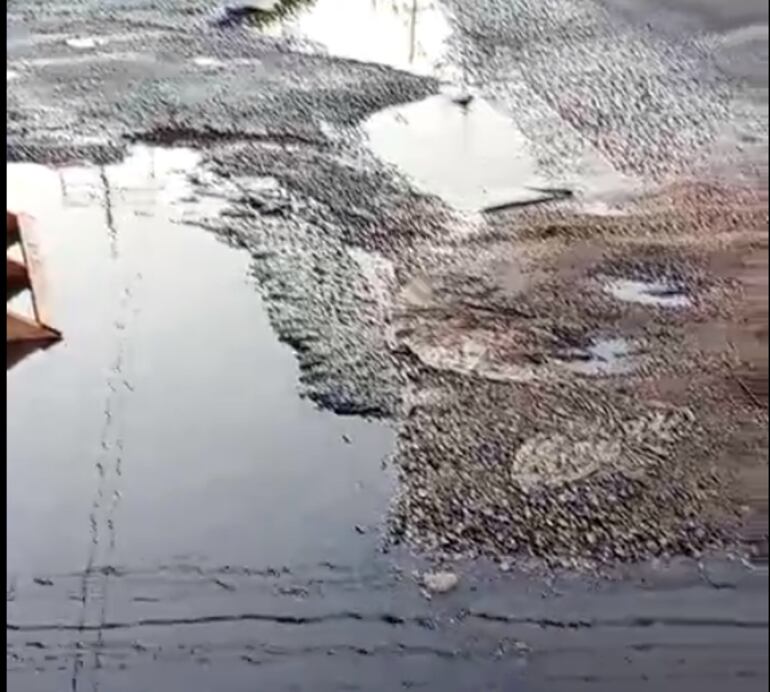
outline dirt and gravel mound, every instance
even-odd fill
[[[453,250],[453,262],[440,250],[433,271],[423,262],[422,271],[402,292],[396,333],[413,381],[398,456],[403,490],[394,508],[395,533],[431,552],[504,556],[517,553],[560,559],[632,560],[678,553],[694,554],[735,543],[746,508],[731,489],[766,462],[766,412],[759,395],[749,396],[736,385],[736,376],[747,364],[745,352],[761,329],[746,330],[744,320],[747,292],[757,293],[740,268],[767,249],[763,195],[694,184],[640,200],[612,216],[597,217],[568,209],[513,214]],[[761,322],[762,307],[754,299],[750,313]],[[761,379],[761,363],[752,370]],[[742,464],[735,460],[740,445]]]

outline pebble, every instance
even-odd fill
[[[459,583],[459,578],[457,574],[447,571],[437,571],[439,572],[426,573],[422,575],[422,582],[424,586],[430,593],[439,594],[447,593],[457,587]]]

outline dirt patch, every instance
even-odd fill
[[[612,215],[592,215],[561,207],[508,213],[448,248],[425,247],[420,274],[403,284],[396,328],[397,347],[412,374],[413,391],[398,457],[403,486],[394,514],[395,534],[429,551],[500,556],[515,553],[566,559],[623,560],[678,553],[694,554],[739,542],[751,491],[768,496],[754,481],[766,467],[767,307],[759,298],[767,264],[766,196],[760,192],[687,184],[637,201]],[[642,299],[627,299],[629,288],[647,287]]]
[[[745,412],[738,421],[726,457],[725,466],[731,473],[731,493],[742,509],[743,519],[740,526],[741,534],[761,559],[767,560],[768,542],[768,448],[767,425],[768,384],[768,249],[765,243],[752,248],[738,257],[722,270],[741,283],[743,299],[725,329],[727,346],[735,363],[730,373],[730,382]]]

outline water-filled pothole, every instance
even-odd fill
[[[449,67],[445,60],[445,41],[452,32],[444,10],[436,0],[310,0],[250,0],[249,2],[231,3],[220,9],[213,18],[213,22],[220,27],[244,24],[251,27],[261,34],[289,40],[300,45],[304,43],[321,47],[332,56],[383,65],[424,75],[431,75],[447,79]]]
[[[632,371],[637,367],[641,352],[627,339],[620,337],[597,339],[582,347],[574,347],[560,351],[555,356],[556,360],[565,368],[575,373],[589,376],[622,374]]]
[[[94,36],[83,36],[81,37],[76,37],[70,38],[65,41],[68,46],[80,50],[90,50],[107,44],[108,39],[104,37]]]
[[[384,161],[396,166],[424,191],[438,196],[457,208],[469,211],[477,211],[502,206],[514,206],[552,198],[554,194],[547,191],[548,181],[537,173],[537,164],[529,150],[527,138],[512,121],[483,100],[475,99],[463,106],[445,95],[435,95],[420,101],[386,109],[372,116],[364,126],[372,149]]]
[[[392,447],[392,430],[385,424],[322,412],[297,392],[299,374],[294,353],[276,339],[265,305],[251,280],[252,258],[197,227],[224,210],[225,200],[203,194],[193,179],[207,176],[199,151],[139,146],[118,163],[102,166],[70,166],[54,169],[27,163],[7,165],[9,205],[36,217],[52,315],[65,337],[61,343],[18,364],[8,378],[9,397],[15,404],[7,420],[9,481],[15,488],[33,488],[40,476],[63,479],[31,493],[18,492],[8,499],[13,529],[8,535],[8,565],[18,574],[63,573],[82,569],[83,544],[99,539],[95,559],[109,564],[152,565],[181,554],[200,555],[199,564],[250,566],[312,564],[325,560],[347,565],[368,564],[376,548],[376,530],[359,537],[353,526],[377,526],[392,492],[392,477],[379,464]],[[249,194],[274,190],[275,181],[265,177],[248,186]],[[42,509],[52,531],[37,532],[31,519]],[[96,534],[89,534],[88,512],[95,506]],[[47,436],[35,433],[42,419],[46,421]],[[189,513],[190,506],[207,507],[205,512]],[[254,530],[270,524],[272,531]],[[310,482],[314,493],[303,492]]]
[[[618,300],[648,305],[675,308],[688,307],[692,303],[684,286],[677,282],[661,280],[646,280],[612,279],[605,282],[604,289]]]

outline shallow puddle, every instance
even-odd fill
[[[445,95],[437,95],[417,102],[384,110],[371,117],[365,124],[365,129],[374,152],[385,161],[395,166],[425,192],[437,195],[459,209],[477,211],[502,205],[514,205],[550,198],[552,194],[542,191],[548,184],[536,171],[536,163],[528,149],[527,140],[512,120],[497,111],[487,102],[476,99],[464,106]]]
[[[392,445],[389,427],[320,411],[297,394],[298,371],[293,352],[275,339],[256,286],[249,280],[250,255],[226,246],[212,235],[186,223],[218,212],[218,205],[193,195],[186,179],[200,161],[195,151],[139,148],[120,166],[54,169],[28,164],[7,165],[9,205],[37,216],[52,318],[65,340],[46,351],[33,354],[8,371],[8,573],[19,575],[79,571],[91,565],[153,566],[185,555],[196,564],[258,565],[333,562],[356,564],[376,554],[376,527],[386,509],[392,481],[379,464]]]
[[[664,281],[649,281],[614,279],[605,283],[605,290],[619,300],[647,305],[675,308],[688,307],[691,303],[682,286]]]
[[[213,69],[223,69],[227,66],[225,62],[216,58],[204,56],[200,56],[192,59],[192,63],[198,67],[206,69],[206,68]]]
[[[281,2],[261,3],[262,12],[257,12],[252,22],[260,33],[300,41],[307,41],[322,46],[331,56],[366,62],[381,64],[416,73],[446,78],[450,69],[445,60],[445,43],[451,32],[445,11],[437,0],[285,0]]]
[[[246,24],[260,34],[286,39],[295,51],[321,52],[336,57],[383,65],[421,75],[432,76],[441,82],[444,93],[421,101],[386,109],[374,115],[364,124],[374,152],[385,161],[396,166],[424,192],[434,194],[461,211],[493,212],[572,196],[572,187],[598,207],[606,206],[614,214],[617,198],[625,198],[631,185],[594,156],[582,161],[566,189],[560,189],[540,170],[528,146],[528,140],[513,119],[477,96],[464,71],[449,58],[448,41],[453,31],[445,7],[436,0],[260,0],[255,3],[236,3],[222,10],[214,21],[221,26]],[[197,64],[208,69],[221,69],[220,65],[200,57]]]
[[[76,37],[70,38],[65,41],[67,45],[73,48],[81,50],[90,50],[107,44],[108,40],[107,38],[95,36],[87,36],[83,37]]]
[[[639,354],[629,341],[623,338],[608,338],[596,340],[584,348],[577,348],[564,351],[558,354],[558,360],[563,368],[578,374],[597,376],[623,374],[631,371],[637,367]]]

